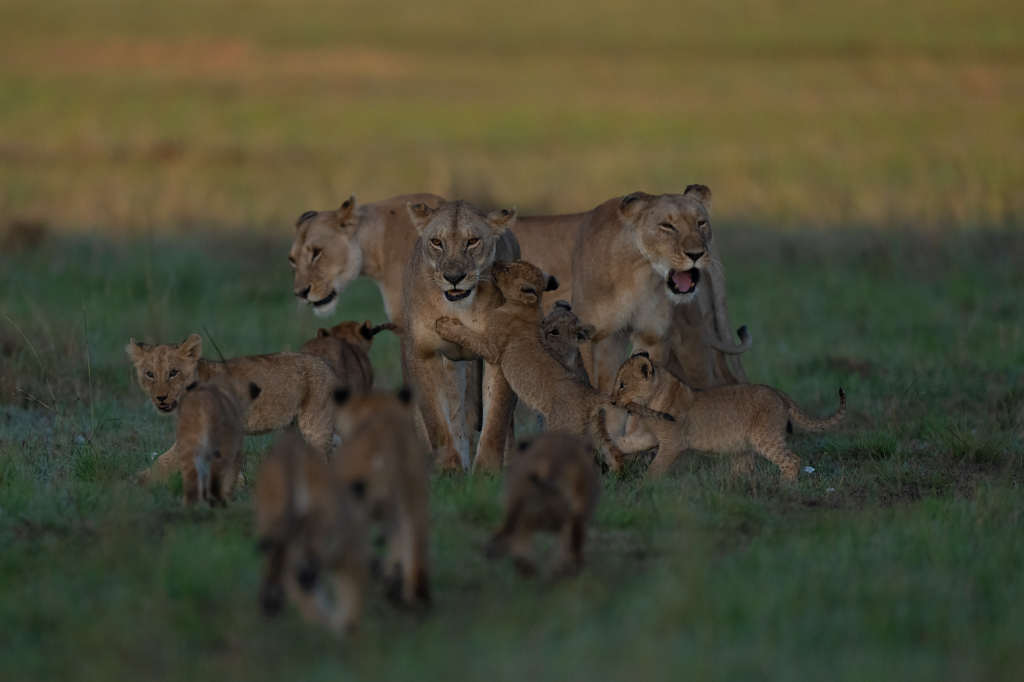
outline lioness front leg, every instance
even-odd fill
[[[449,385],[457,378],[450,376],[459,370],[458,363],[454,363],[450,372],[445,372],[445,364],[440,356],[431,353],[425,356],[413,350],[406,356],[409,375],[437,465],[443,470],[463,471],[469,461],[469,444],[465,437],[464,415],[460,405],[451,405]]]
[[[462,346],[471,352],[481,356],[488,363],[493,365],[498,363],[500,356],[499,351],[490,340],[464,326],[462,322],[454,318],[442,317],[437,320],[435,324],[436,331],[441,338],[451,343],[455,343]]]
[[[474,471],[485,471],[496,472],[502,470],[508,441],[508,434],[512,423],[511,419],[517,399],[507,382],[499,366],[488,363],[484,365],[482,388],[483,398],[483,421],[474,464]]]

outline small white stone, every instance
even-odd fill
[[[828,488],[827,487],[826,492],[833,492],[836,490],[833,488]]]
[[[814,472],[815,470],[813,467],[807,466],[803,469],[804,472],[809,474]]]
[[[79,434],[76,434],[74,438],[75,443],[79,443],[80,444],[85,442],[85,439],[83,435]]]
[[[158,453],[154,451],[155,452],[151,452],[150,456],[151,460],[157,459]]]

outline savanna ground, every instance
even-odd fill
[[[275,2],[0,2],[0,232],[0,358],[0,679],[563,678],[698,679],[1016,679],[1024,666],[1024,231],[1024,159],[1022,7],[1019,3],[774,3],[752,0],[686,8],[667,3],[590,3],[574,15],[567,3],[462,4]],[[749,324],[756,345],[743,359],[752,380],[783,388],[813,415],[832,412],[840,384],[850,396],[849,416],[834,433],[791,439],[810,472],[790,491],[763,461],[752,479],[733,480],[724,461],[698,455],[683,460],[666,482],[606,478],[583,574],[555,585],[519,579],[509,565],[486,563],[480,550],[498,515],[499,478],[437,478],[432,485],[435,610],[424,619],[393,611],[374,590],[358,636],[341,645],[292,614],[266,622],[256,608],[257,565],[248,489],[224,512],[185,511],[178,483],[138,488],[131,476],[173,440],[173,423],[149,407],[122,348],[129,337],[174,342],[205,326],[227,356],[297,348],[322,322],[294,305],[286,257],[290,224],[303,209],[332,207],[354,190],[362,201],[422,189],[531,212],[578,210],[633,189],[674,192],[692,180],[712,186],[734,322]],[[335,319],[383,319],[377,288],[362,280],[346,292]],[[397,342],[385,333],[372,351],[380,386],[398,385]],[[271,439],[248,439],[250,478]]]

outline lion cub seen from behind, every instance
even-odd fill
[[[386,543],[382,573],[388,598],[395,603],[427,607],[431,604],[429,569],[429,523],[428,500],[429,460],[414,426],[411,392],[406,388],[396,393],[376,391],[360,396],[339,387],[335,392],[337,429],[343,444],[333,458],[333,468],[338,479],[353,491],[366,510],[370,521],[378,524]]]
[[[658,446],[658,452],[648,471],[649,476],[663,476],[681,452],[687,449],[742,455],[752,449],[780,467],[783,482],[796,482],[801,460],[789,450],[785,438],[794,423],[807,431],[823,431],[837,424],[844,417],[846,406],[845,392],[839,388],[840,406],[830,418],[820,420],[809,417],[783,392],[765,385],[734,385],[692,390],[651,360],[646,351],[637,351],[619,368],[611,400],[617,404],[635,402],[673,414],[676,423],[642,419],[639,430],[617,440],[616,444],[623,453],[636,452]]]
[[[548,574],[553,578],[578,571],[582,564],[585,535],[598,501],[600,485],[592,448],[579,436],[549,432],[542,435],[512,462],[506,475],[504,495],[504,516],[486,549],[486,556],[493,560],[510,550],[517,570],[526,575],[536,572],[530,553],[536,532],[551,532],[560,534],[560,548]]]
[[[254,401],[260,393],[260,388],[254,383],[225,375],[216,377],[204,384],[190,384],[180,402],[178,422],[176,428],[176,442],[186,504],[202,503],[212,506],[225,506],[232,497],[237,480],[244,464],[245,419]]]
[[[367,562],[367,524],[365,513],[350,490],[337,480],[322,453],[305,443],[298,434],[291,432],[279,439],[261,466],[255,488],[256,528],[263,560],[260,602],[265,615],[274,616],[280,612],[286,595],[294,602],[307,622],[324,624],[338,635],[352,629],[358,621]]]
[[[354,393],[365,393],[372,388],[374,380],[373,368],[368,355],[375,335],[386,329],[399,334],[401,328],[390,322],[375,326],[367,319],[364,323],[352,321],[342,322],[329,329],[320,328],[317,333],[317,337],[306,342],[299,352],[322,358],[329,364],[342,386],[347,388]]]

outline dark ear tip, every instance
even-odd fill
[[[186,387],[186,391],[189,392],[195,389],[198,384],[198,382],[193,382],[187,386]]]
[[[404,386],[398,391],[397,396],[400,402],[407,405],[412,402],[412,394],[411,390],[408,386]]]
[[[259,396],[261,392],[261,388],[254,382],[249,382],[249,391],[251,399],[255,400]]]
[[[330,333],[328,329],[324,328],[319,328],[317,332],[317,337],[320,338],[324,338],[330,336]]]
[[[559,282],[557,278],[553,275],[549,275],[546,286],[545,291],[553,291],[559,288]]]
[[[562,308],[568,311],[572,310],[570,303],[564,300],[559,300],[555,302],[553,307],[558,308]]]
[[[344,387],[337,387],[333,393],[333,399],[337,405],[341,405],[348,401],[350,397],[350,392],[348,388]]]
[[[298,219],[297,223],[300,224],[314,217],[318,214],[318,211],[312,210],[308,210],[301,214],[301,215]]]
[[[528,449],[532,445],[531,441],[520,441],[517,445],[517,451],[522,452]]]

